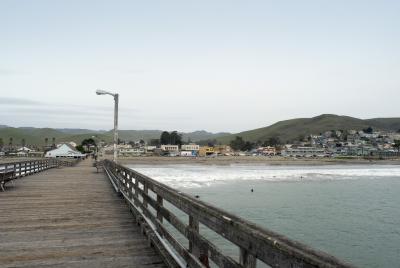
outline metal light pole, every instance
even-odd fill
[[[115,162],[117,162],[117,152],[118,134],[118,110],[119,94],[115,93],[112,93],[102,90],[99,89],[95,91],[97,95],[110,95],[114,97],[114,143],[113,147],[114,151],[113,160]]]

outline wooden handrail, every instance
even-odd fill
[[[218,267],[256,267],[257,259],[273,267],[292,267],[313,268],[320,267],[329,268],[338,267],[349,268],[353,266],[325,253],[311,248],[301,243],[292,240],[280,234],[266,229],[221,209],[176,190],[144,175],[108,160],[104,160],[105,170],[115,187],[126,199],[137,217],[145,217],[148,222],[147,225],[152,225],[159,236],[163,237],[174,249],[180,258],[184,259],[189,267],[209,267],[209,257]],[[199,233],[199,222],[237,246],[240,253],[239,262],[223,253],[215,244]],[[167,229],[163,220],[168,222],[189,241],[189,249],[182,245]],[[189,225],[185,224],[181,219],[165,207],[164,201],[168,202],[189,216]]]
[[[39,172],[52,168],[64,166],[71,166],[76,165],[77,161],[62,160],[60,159],[48,158],[46,159],[39,159],[22,161],[12,162],[0,163],[0,186],[3,191],[4,189],[4,184],[15,179],[33,174]],[[7,174],[13,174],[11,175],[6,175]]]

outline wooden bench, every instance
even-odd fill
[[[2,191],[5,191],[4,186],[7,182],[11,181],[16,178],[14,170],[3,170],[1,171],[0,172],[0,189],[1,187]]]

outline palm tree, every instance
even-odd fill
[[[48,138],[46,136],[45,141],[45,145],[47,148],[48,142]]]
[[[26,142],[25,144],[25,139],[23,138],[21,143],[23,148],[24,146],[25,148]]]

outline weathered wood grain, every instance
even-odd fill
[[[166,267],[162,259],[155,249],[149,245],[145,236],[143,236],[130,211],[128,206],[114,190],[105,175],[101,173],[97,173],[90,160],[86,160],[73,167],[66,167],[59,169],[52,169],[29,176],[17,179],[14,186],[8,186],[6,192],[0,192],[0,267]]]

